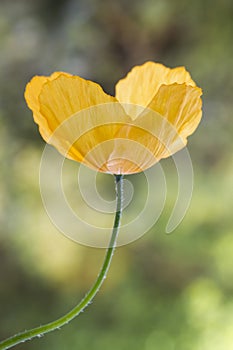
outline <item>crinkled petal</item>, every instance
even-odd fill
[[[64,156],[83,163],[94,169],[109,172],[108,168],[104,165],[107,161],[109,156],[113,150],[114,142],[106,147],[106,141],[113,140],[117,132],[122,125],[130,120],[119,102],[113,97],[106,94],[98,84],[81,78],[64,73],[59,73],[52,79],[45,79],[43,76],[38,83],[38,78],[31,82],[26,93],[28,105],[33,110],[36,123],[39,124],[41,134],[45,141],[55,146]],[[37,87],[41,83],[40,89]]]
[[[202,101],[201,99],[202,91],[199,87],[193,86],[188,86],[185,84],[173,84],[168,86],[164,85],[161,86],[148,107],[163,116],[175,129],[178,135],[184,140],[195,131],[201,119],[202,113]]]
[[[44,134],[44,138],[46,141],[51,133],[51,130],[49,130],[48,123],[46,119],[43,115],[40,114],[40,109],[39,96],[43,86],[47,81],[55,79],[62,72],[56,72],[49,76],[50,77],[44,76],[34,76],[31,80],[26,86],[25,92],[24,96],[28,106],[31,109],[33,113],[34,120],[39,126],[40,132],[43,136]]]
[[[121,139],[133,141],[131,148],[135,155],[135,162],[137,161],[141,171],[145,170],[153,165],[161,159],[170,156],[186,146],[187,142],[187,137],[193,133],[197,127],[201,119],[202,111],[202,103],[201,99],[202,91],[199,87],[182,84],[175,84],[169,85],[162,85],[148,107],[144,109],[140,116],[135,119],[130,123],[119,130],[117,137]]]
[[[195,86],[195,82],[191,78],[189,74],[184,67],[179,67],[171,69],[159,63],[147,62],[140,66],[136,66],[129,72],[127,76],[118,82],[116,86],[116,97],[119,102],[130,105],[125,105],[126,111],[133,119],[137,117],[141,112],[140,106],[147,107],[163,83],[167,85],[175,83],[181,84],[184,83],[187,85]]]
[[[113,137],[120,126],[121,117],[125,121],[127,118],[123,109],[114,97],[107,95],[98,84],[66,73],[58,72],[49,77],[35,77],[27,86],[25,96],[28,106],[32,109],[35,121],[39,126],[40,132],[45,141],[54,145],[63,154],[74,160],[81,161],[89,151],[97,143]],[[95,167],[100,166],[97,159]]]
[[[176,150],[169,140],[177,139],[177,134],[173,127],[169,124],[163,116],[153,111],[148,109],[144,114],[130,123],[126,124],[118,131],[116,139],[123,140],[125,141],[121,143],[125,145],[124,149],[127,149],[127,158],[134,162],[134,168],[132,165],[130,169],[125,169],[127,174],[145,170],[149,168],[159,161],[162,158],[166,157],[167,154],[172,155]],[[121,152],[121,148],[115,148],[114,157],[119,157],[125,155]],[[182,139],[179,140],[183,148],[185,145]]]
[[[25,97],[29,107],[33,111],[35,122],[40,125],[46,120],[48,126],[51,131],[54,131],[58,125],[75,113],[90,106],[94,105],[116,101],[114,97],[107,95],[98,84],[67,73],[59,72],[55,72],[49,77],[34,77],[28,85],[26,86]]]
[[[105,172],[111,173],[112,169],[108,168],[107,164],[110,157],[115,148],[115,139],[118,132],[124,125],[130,121],[130,117],[127,117],[121,105],[118,102],[99,105],[88,108],[73,115],[59,126],[49,140],[49,143],[53,144],[63,155],[71,159],[81,162],[95,170]]]

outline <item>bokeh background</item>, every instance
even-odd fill
[[[233,2],[229,0],[198,0],[194,1],[174,0],[115,1],[111,0],[0,0],[0,247],[0,339],[17,332],[53,320],[71,308],[83,295],[95,278],[104,255],[104,250],[85,247],[73,242],[58,232],[47,216],[41,201],[38,180],[40,159],[44,145],[23,98],[24,88],[29,79],[36,74],[46,75],[58,70],[66,71],[100,83],[108,93],[114,93],[114,85],[132,66],[151,60],[161,62],[171,67],[185,65],[204,92],[204,116],[199,128],[189,140],[188,146],[194,167],[195,179],[192,203],[185,218],[173,234],[165,235],[165,228],[175,197],[176,175],[169,159],[160,163],[165,167],[168,184],[168,194],[164,212],[151,230],[139,240],[117,250],[106,282],[93,304],[77,319],[63,329],[19,346],[18,349],[49,350],[80,349],[191,350],[233,350],[233,290],[232,153],[233,73],[232,66]],[[100,176],[99,181],[104,196],[104,188],[111,190],[113,183]],[[135,191],[142,194],[143,189],[141,177],[134,176]]]

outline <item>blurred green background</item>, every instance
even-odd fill
[[[118,249],[114,257],[108,278],[93,304],[77,319],[63,329],[19,346],[18,349],[87,349],[204,350],[233,350],[233,289],[232,152],[233,71],[232,66],[233,2],[229,0],[200,0],[192,1],[178,0],[110,1],[84,0],[0,0],[0,9],[0,247],[0,339],[4,338],[22,330],[53,320],[71,308],[84,294],[95,278],[104,255],[104,250],[85,247],[71,241],[58,232],[47,216],[41,201],[38,181],[40,159],[44,145],[23,98],[24,88],[29,79],[36,74],[46,75],[58,70],[66,71],[100,83],[108,93],[114,93],[114,84],[126,74],[131,67],[149,60],[158,61],[172,67],[183,65],[191,72],[193,78],[204,91],[204,117],[196,133],[189,140],[188,147],[193,163],[195,178],[193,197],[188,213],[178,228],[170,235],[165,234],[165,228],[175,196],[176,176],[169,159],[160,162],[166,169],[169,186],[165,209],[159,220],[149,232],[136,242]],[[137,193],[143,192],[140,175],[135,183]],[[100,183],[104,184],[105,178],[100,177]]]

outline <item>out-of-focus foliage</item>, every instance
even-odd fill
[[[233,266],[232,181],[233,164],[232,160],[233,102],[232,98],[233,80],[232,60],[233,4],[231,0],[203,1],[167,0],[121,1],[107,0],[100,1],[54,0],[0,0],[0,7],[0,192],[0,334],[2,338],[24,329],[52,320],[72,307],[92,283],[101,264],[104,251],[78,245],[60,234],[52,225],[47,217],[40,198],[38,177],[41,153],[44,145],[23,99],[24,86],[34,74],[49,74],[60,69],[99,82],[107,92],[114,93],[114,84],[133,66],[148,60],[158,61],[170,66],[185,65],[204,92],[204,118],[195,135],[190,138],[188,146],[194,166],[195,182],[192,202],[187,215],[173,234],[167,236],[163,233],[174,199],[175,173],[170,160],[160,162],[166,169],[168,184],[168,197],[164,213],[149,233],[135,243],[118,249],[106,283],[93,304],[81,317],[61,331],[23,345],[18,349],[71,349],[78,348],[99,349],[220,350],[231,350],[233,342]],[[140,177],[135,183],[135,190],[143,196]],[[103,187],[105,180],[102,175],[100,181]]]

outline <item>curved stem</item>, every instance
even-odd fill
[[[111,261],[115,248],[120,225],[121,216],[122,212],[123,179],[123,175],[115,175],[116,191],[117,203],[115,217],[111,238],[109,244],[102,267],[98,276],[95,282],[92,287],[78,305],[76,306],[70,311],[59,319],[49,323],[32,329],[15,335],[1,342],[0,343],[0,350],[5,350],[10,348],[18,344],[32,339],[43,335],[54,330],[59,329],[64,325],[68,323],[73,319],[79,315],[88,305],[92,300],[100,288],[105,278],[110,265]]]

